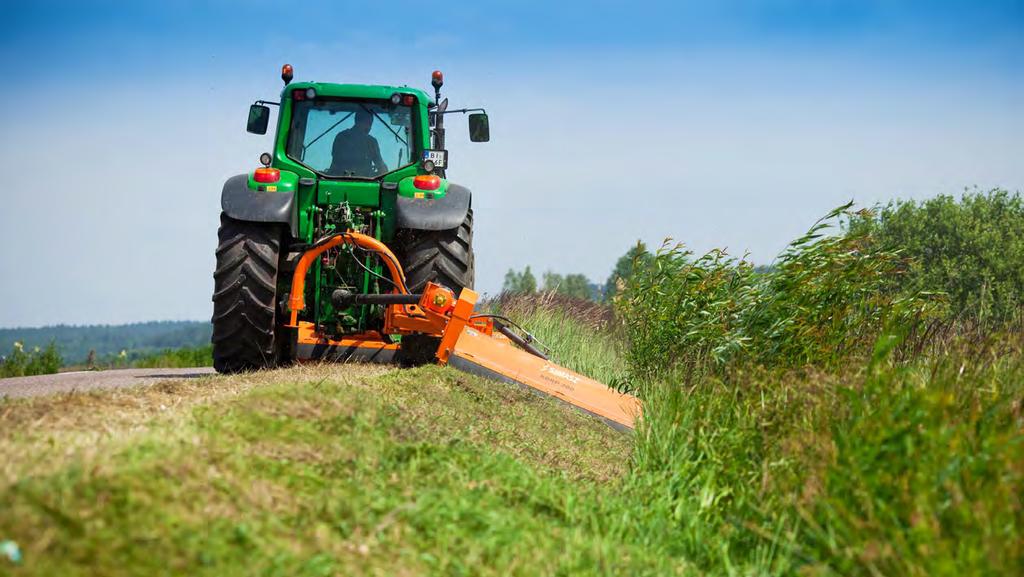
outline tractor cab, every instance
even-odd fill
[[[312,177],[328,179],[376,180],[392,173],[415,174],[422,169],[418,164],[431,145],[427,108],[432,105],[427,95],[421,91],[407,88],[314,83],[297,83],[286,87],[282,94],[273,166]],[[251,107],[250,118],[258,118],[267,114],[258,108],[266,108],[266,103],[258,103]],[[259,133],[262,125],[249,126],[249,131]]]
[[[454,113],[469,114],[470,141],[489,142],[489,122],[484,109],[447,110],[447,99],[441,100],[440,91],[444,77],[436,70],[431,79],[436,92],[433,99],[424,91],[404,86],[376,86],[307,82],[291,84],[292,68],[286,64],[281,74],[285,84],[280,103],[258,101],[250,107],[247,129],[250,133],[265,134],[269,123],[269,105],[280,106],[275,151],[272,161],[274,167],[311,177],[345,180],[392,180],[388,175],[404,176],[437,173],[443,176],[447,161],[447,152],[444,148],[444,115]]]

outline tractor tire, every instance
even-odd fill
[[[454,291],[457,298],[462,288],[473,288],[475,273],[475,259],[472,246],[473,228],[473,213],[470,207],[462,224],[457,228],[439,231],[400,230],[396,237],[396,254],[404,270],[407,288],[412,294],[422,293],[429,281],[440,284]],[[435,354],[441,338],[424,335],[409,335],[402,338],[401,354],[398,360],[403,365],[412,367],[436,361]]]
[[[470,207],[462,224],[457,228],[439,231],[399,230],[396,238],[397,254],[405,273],[407,287],[410,293],[422,293],[429,280],[454,290],[456,297],[462,288],[473,288],[475,273],[475,262],[472,245],[473,231],[473,212]]]
[[[222,214],[216,253],[215,285],[212,299],[214,304],[212,340],[214,367],[218,373],[233,373],[273,367],[278,364],[283,339],[277,338],[277,287],[282,231],[277,225],[239,221]]]

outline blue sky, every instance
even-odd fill
[[[639,238],[655,246],[668,236],[701,251],[720,246],[765,263],[827,210],[852,198],[862,204],[959,192],[968,186],[1024,188],[1024,2],[574,2],[446,3],[428,12],[423,3],[305,2],[302,14],[283,11],[281,2],[43,2],[10,5],[0,55],[8,86],[0,95],[0,150],[8,168],[0,226],[0,326],[208,318],[220,186],[225,178],[252,168],[271,139],[245,134],[242,125],[248,103],[279,94],[278,66],[290,61],[298,79],[428,86],[430,70],[442,68],[452,105],[486,106],[491,116],[492,143],[470,144],[458,120],[450,127],[451,177],[474,189],[479,289],[496,292],[508,267],[577,272],[602,281],[619,255]]]

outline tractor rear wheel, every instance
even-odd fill
[[[474,283],[475,265],[472,245],[473,231],[473,212],[470,207],[461,226],[452,229],[439,231],[399,230],[396,241],[398,256],[406,276],[406,284],[410,293],[422,293],[428,281],[443,285],[453,290],[457,295],[462,288],[472,288]]]
[[[219,373],[232,373],[276,366],[282,343],[276,342],[277,288],[282,230],[276,225],[239,221],[222,214],[216,253],[215,285],[212,299],[214,304],[212,341],[214,366]]]
[[[410,293],[422,293],[428,281],[440,284],[454,291],[457,298],[462,288],[473,288],[475,273],[475,259],[472,246],[473,228],[473,213],[470,207],[462,224],[457,228],[439,231],[399,230],[396,239],[397,254],[405,273],[407,287]],[[402,338],[400,362],[405,365],[418,365],[433,362],[441,338],[422,335],[410,335]]]

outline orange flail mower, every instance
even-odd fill
[[[301,361],[352,361],[398,363],[410,354],[391,335],[407,337],[433,337],[425,341],[438,347],[431,353],[438,364],[447,365],[466,372],[525,387],[532,391],[553,397],[601,419],[618,429],[632,429],[641,412],[641,405],[636,397],[618,392],[601,383],[552,362],[528,342],[492,316],[474,313],[479,294],[465,287],[457,297],[451,290],[435,283],[428,283],[421,294],[409,294],[399,261],[388,247],[372,237],[356,232],[344,232],[303,253],[294,271],[288,303],[291,315],[288,327],[296,331],[296,358]],[[305,280],[310,265],[324,252],[345,243],[379,254],[396,286],[392,294],[339,294],[338,299],[350,298],[361,304],[379,304],[386,306],[384,331],[334,338],[330,338],[318,332],[314,323],[298,320],[299,312],[304,308]]]

